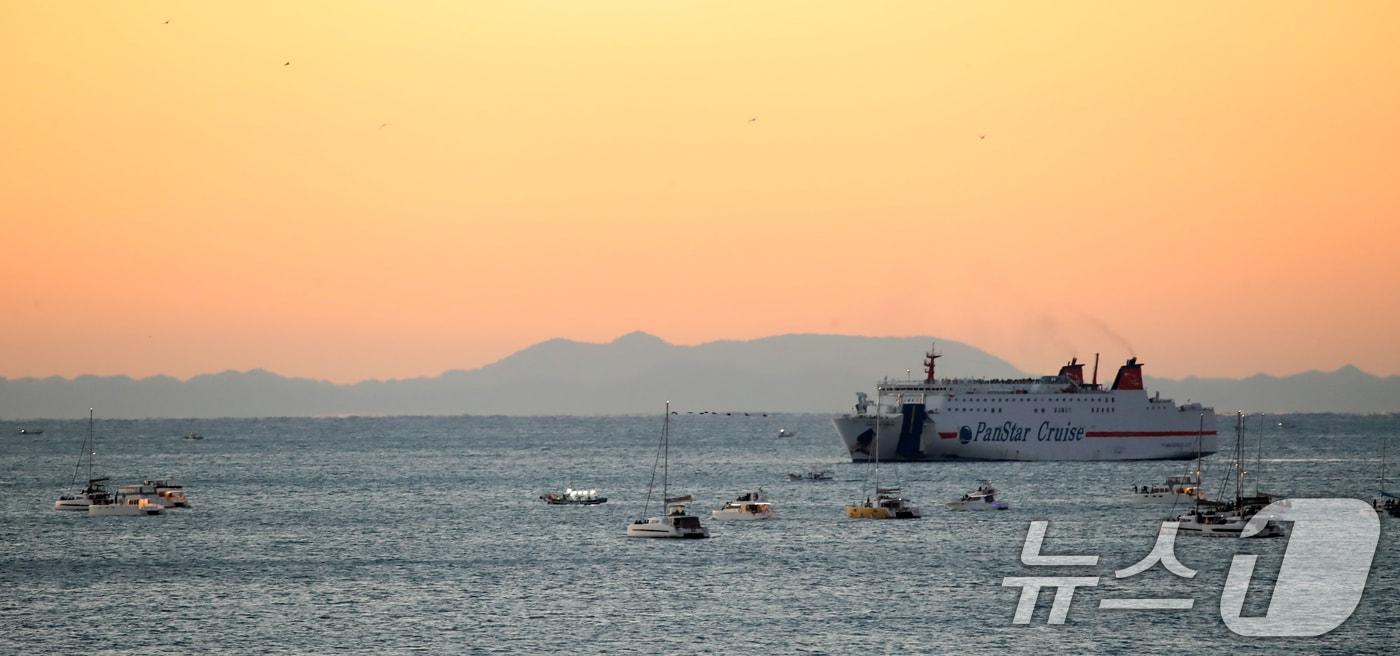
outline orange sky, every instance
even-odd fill
[[[1027,370],[1047,371],[1072,354],[1120,359],[1131,345],[1155,376],[1280,374],[1352,363],[1379,374],[1400,374],[1400,3],[999,3],[647,2],[118,3],[10,2],[0,5],[0,230],[6,250],[0,261],[0,375],[189,374],[254,367],[339,381],[420,375],[479,365],[556,335],[599,342],[638,328],[680,343],[797,332],[944,336],[981,346]]]

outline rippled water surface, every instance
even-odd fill
[[[507,418],[500,417],[98,421],[98,471],[123,482],[172,475],[187,484],[194,509],[141,518],[95,518],[50,510],[53,500],[69,486],[86,421],[0,422],[0,651],[33,653],[224,652],[537,652],[606,653],[937,652],[1275,653],[1283,650],[1394,653],[1400,643],[1400,557],[1395,520],[1385,520],[1367,591],[1352,619],[1319,639],[1263,640],[1236,637],[1219,620],[1219,594],[1232,554],[1260,553],[1261,579],[1275,571],[1286,542],[1180,538],[1177,557],[1202,573],[1189,581],[1160,569],[1117,581],[1111,574],[1148,554],[1167,508],[1128,502],[1127,488],[1186,471],[1187,463],[936,463],[881,466],[882,477],[925,508],[925,519],[901,523],[846,520],[842,506],[858,497],[869,468],[848,463],[826,416],[719,417],[680,414],[673,423],[672,487],[711,509],[747,488],[764,486],[782,517],[769,523],[709,523],[714,538],[703,542],[625,539],[625,523],[641,511],[661,417]],[[1381,442],[1400,434],[1400,417],[1290,416],[1284,429],[1269,421],[1263,463],[1252,468],[1268,491],[1298,496],[1373,497]],[[1101,555],[1099,567],[1063,568],[1055,574],[1106,577],[1100,587],[1079,590],[1065,625],[1047,627],[1048,592],[1029,627],[1010,625],[1020,590],[1001,587],[1002,577],[1044,574],[1018,562],[1029,519],[1051,519],[1046,552]],[[984,478],[993,481],[1014,507],[1004,514],[950,513],[940,508]],[[1111,596],[1193,597],[1190,611],[1099,611],[1097,600]],[[598,507],[548,507],[536,496],[570,484],[601,490],[611,501]],[[792,483],[783,474],[815,467],[834,469],[836,481]],[[1251,593],[1250,607],[1260,613],[1268,602],[1266,588]],[[15,435],[20,425],[46,429],[41,437]],[[796,439],[774,439],[780,426],[800,431]],[[1223,470],[1225,457],[1214,456],[1206,475]],[[205,434],[203,442],[180,439],[189,430]]]

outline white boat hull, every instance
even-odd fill
[[[60,499],[55,502],[54,507],[55,511],[73,511],[86,512],[91,504],[89,500],[85,498],[80,498],[76,499]]]
[[[985,398],[974,402],[955,396],[927,395],[917,416],[923,421],[909,421],[904,414],[849,414],[833,417],[833,424],[853,462],[873,461],[877,448],[879,461],[1095,461],[1118,460],[1189,460],[1218,451],[1214,411],[1207,409],[1177,409],[1151,399],[1140,390],[1105,393],[1117,398],[1117,403],[1091,402],[1088,395],[1062,395],[1077,397],[1073,402],[1023,395],[980,395]],[[1066,412],[1051,415],[1041,411],[1061,407],[1056,403],[1065,403]],[[1110,405],[1114,413],[1099,412]]]
[[[93,504],[88,507],[89,516],[132,516],[155,515],[159,514],[164,510],[161,505],[149,503],[114,503],[110,504]]]
[[[709,537],[708,529],[701,526],[697,520],[693,526],[679,526],[673,521],[674,517],[655,517],[637,521],[627,525],[627,536],[637,538],[676,539],[703,539]]]
[[[1208,516],[1203,518],[1187,514],[1178,518],[1178,533],[1198,535],[1208,537],[1220,537],[1239,538],[1249,522],[1249,518],[1235,515],[1213,518]],[[1248,537],[1255,538],[1262,538],[1279,537],[1285,534],[1282,528],[1275,520],[1269,519],[1263,529]]]
[[[777,516],[775,512],[770,509],[756,513],[752,512],[732,510],[716,510],[712,512],[712,518],[716,520],[729,521],[756,521],[773,519]]]
[[[954,511],[978,511],[1009,510],[1009,505],[1004,502],[964,501],[959,500],[947,503],[947,509]]]
[[[1131,496],[1132,501],[1139,503],[1154,504],[1193,504],[1197,502],[1199,497],[1189,494],[1174,492],[1157,492],[1155,493],[1133,493]],[[1203,496],[1199,500],[1204,500]]]

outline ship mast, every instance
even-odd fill
[[[1235,465],[1237,472],[1236,479],[1236,507],[1238,508],[1242,501],[1245,471],[1243,467],[1243,449],[1244,427],[1243,416],[1242,412],[1237,412],[1236,441]]]
[[[664,516],[667,512],[667,500],[669,496],[668,489],[669,453],[669,429],[670,405],[668,400],[665,405],[665,412],[663,424],[663,480],[662,513]]]
[[[936,342],[931,344],[931,349],[926,355],[924,365],[926,374],[925,383],[932,383],[936,382],[935,371],[936,360],[943,355],[936,352]]]

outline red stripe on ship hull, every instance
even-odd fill
[[[1138,437],[1169,437],[1206,435],[1213,436],[1217,434],[1215,431],[1206,431],[1204,432],[1194,431],[1089,431],[1084,435],[1091,438]]]
[[[954,439],[958,436],[956,432],[938,432],[939,436],[943,439]]]

